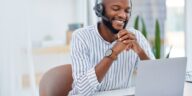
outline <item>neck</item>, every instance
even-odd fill
[[[98,24],[98,28],[99,32],[103,39],[111,43],[117,39],[117,35],[112,33],[110,29],[102,22],[99,22]]]

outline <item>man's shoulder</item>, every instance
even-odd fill
[[[74,31],[72,35],[75,36],[80,36],[78,35],[83,36],[90,34],[92,34],[91,30],[92,31],[95,30],[95,25],[90,25],[92,26],[88,26],[81,28],[80,28]]]
[[[129,28],[125,28],[130,32],[136,34],[140,33],[140,31],[132,27],[127,27]]]
[[[134,34],[136,34],[134,35],[138,38],[143,38],[143,36],[142,32],[132,27],[130,27],[126,29],[128,30],[128,31]]]

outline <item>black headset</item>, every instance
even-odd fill
[[[104,14],[104,8],[102,7],[104,7],[102,3],[103,2],[97,3],[100,1],[96,0],[94,8],[95,12],[95,13],[98,17],[102,17]]]
[[[98,3],[100,2],[97,0],[96,0],[94,8],[95,12],[95,14],[99,17],[103,17],[104,15],[104,7],[102,2]],[[130,10],[132,11],[132,0],[130,0],[131,8]],[[130,15],[131,17],[131,13],[130,11]]]

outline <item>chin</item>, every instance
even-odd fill
[[[119,30],[119,31],[123,29],[123,27],[114,27],[114,29]]]
[[[124,29],[124,26],[115,25],[112,27],[116,30],[120,30]]]

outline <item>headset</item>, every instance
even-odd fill
[[[102,2],[98,3],[100,2],[97,0],[96,0],[95,5],[93,9],[94,9],[95,13],[98,17],[101,17],[105,19],[106,17],[104,15],[104,7]],[[132,12],[132,0],[130,0],[131,9],[130,9]],[[131,17],[131,13],[130,11],[130,15]]]
[[[104,10],[102,2],[98,3],[100,2],[97,0],[96,0],[94,8],[95,13],[98,17],[102,17],[104,14]]]

